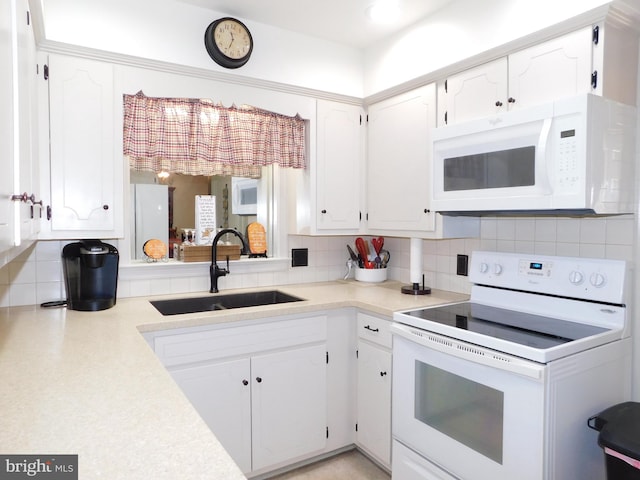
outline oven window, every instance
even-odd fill
[[[416,360],[415,377],[415,419],[437,430],[502,465],[503,445],[503,418],[504,394],[502,392]]]
[[[444,158],[444,191],[452,191],[526,186],[531,186],[535,184],[535,146],[529,146],[512,149],[450,158]]]

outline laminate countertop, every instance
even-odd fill
[[[293,303],[163,317],[148,300],[209,295],[208,293],[118,299],[114,308],[95,312],[81,312],[65,308],[17,307],[0,309],[0,454],[43,455],[77,454],[79,479],[210,479],[233,480],[245,477],[172,379],[143,337],[141,333],[184,327],[223,323],[347,307],[353,307],[391,317],[394,311],[466,300],[467,295],[435,290],[430,295],[416,296],[401,294],[399,282],[388,281],[380,284],[367,284],[351,281],[332,282],[271,287],[259,290],[277,289],[306,300]],[[244,290],[229,290],[220,293],[238,293]]]

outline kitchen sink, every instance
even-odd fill
[[[263,291],[232,294],[212,295],[204,297],[183,298],[166,300],[149,301],[163,316],[172,315],[241,308],[256,306],[278,304],[302,301],[303,299],[275,290]]]

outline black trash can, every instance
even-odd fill
[[[604,449],[606,466],[607,480],[640,480],[640,403],[628,401],[611,407],[590,418],[588,422],[589,427],[600,432],[598,436],[598,444]]]

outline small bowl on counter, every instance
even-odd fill
[[[368,269],[356,267],[355,270],[355,280],[363,282],[376,283],[383,282],[387,280],[387,268],[378,268]]]

